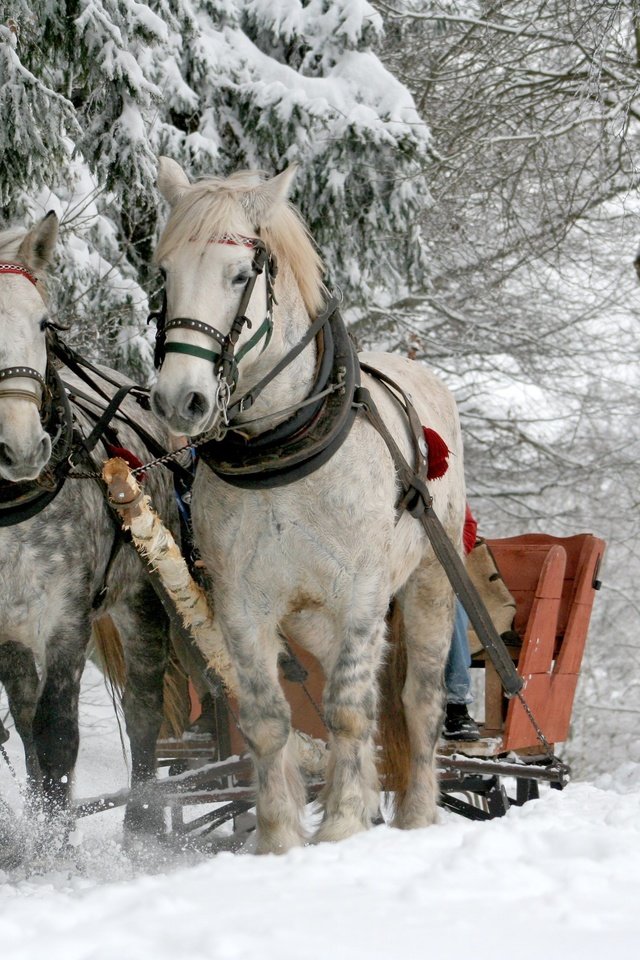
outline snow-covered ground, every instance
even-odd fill
[[[121,812],[113,811],[84,820],[74,835],[74,855],[58,862],[41,862],[0,875],[0,957],[5,960],[174,960],[337,960],[445,958],[477,960],[504,956],[590,960],[606,953],[619,960],[638,956],[640,925],[640,764],[628,764],[595,783],[574,782],[562,793],[552,791],[501,819],[477,824],[443,812],[438,826],[405,834],[382,826],[343,843],[295,850],[280,858],[221,853],[214,857],[155,848],[126,854],[121,844]],[[117,789],[127,781],[112,708],[96,671],[89,668],[85,678],[82,722],[83,738],[76,785],[77,797]],[[17,806],[17,790],[0,758],[0,792]],[[14,733],[8,744],[10,755],[20,770],[20,747]]]

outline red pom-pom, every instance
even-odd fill
[[[469,554],[476,544],[478,524],[470,509],[469,505],[467,503],[463,531],[463,542],[465,554]]]
[[[118,457],[125,461],[132,470],[142,467],[143,463],[134,453],[127,449],[107,443],[105,445],[108,452],[111,457]],[[143,483],[146,478],[146,473],[144,472],[138,475],[138,479]]]
[[[434,430],[427,427],[423,427],[424,436],[427,446],[427,459],[428,467],[427,480],[433,480],[441,477],[448,471],[448,458],[450,451],[447,445],[441,436]]]

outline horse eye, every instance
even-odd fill
[[[233,278],[232,283],[234,285],[244,285],[250,277],[245,273],[241,273]]]
[[[45,317],[40,320],[40,322],[39,326],[41,331],[44,332],[49,326],[49,321],[48,317]]]

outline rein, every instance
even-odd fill
[[[359,383],[359,369],[358,358],[339,311],[337,299],[331,298],[324,309],[301,339],[257,385],[228,410],[241,411],[251,406],[257,396],[315,337],[319,356],[314,385],[305,399],[285,410],[275,411],[270,418],[292,411],[294,415],[272,428],[250,437],[243,433],[244,422],[231,421],[220,438],[196,442],[202,459],[217,476],[234,486],[250,489],[268,489],[292,483],[309,475],[330,459],[348,436],[357,412],[353,402],[354,392]]]

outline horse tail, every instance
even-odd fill
[[[126,681],[126,664],[120,634],[111,617],[107,614],[102,614],[92,622],[92,639],[99,666],[104,676],[113,700],[121,703]]]
[[[163,692],[163,713],[164,721],[160,734],[160,738],[167,737],[177,738],[181,737],[189,722],[191,703],[188,686],[188,679],[173,649],[172,649],[165,670]]]
[[[126,663],[121,636],[112,618],[107,614],[103,614],[92,622],[92,640],[99,666],[105,678],[114,706],[121,708],[126,684]],[[163,685],[163,725],[161,736],[179,737],[187,726],[190,707],[187,683],[184,672],[172,651],[165,670]]]
[[[387,617],[389,639],[388,644],[388,655],[380,677],[379,685],[380,697],[379,720],[379,734],[382,750],[380,769],[382,785],[384,790],[394,795],[394,809],[401,805],[408,788],[411,766],[411,754],[409,736],[402,695],[407,673],[407,657],[403,614],[400,605],[394,600],[391,604]]]

